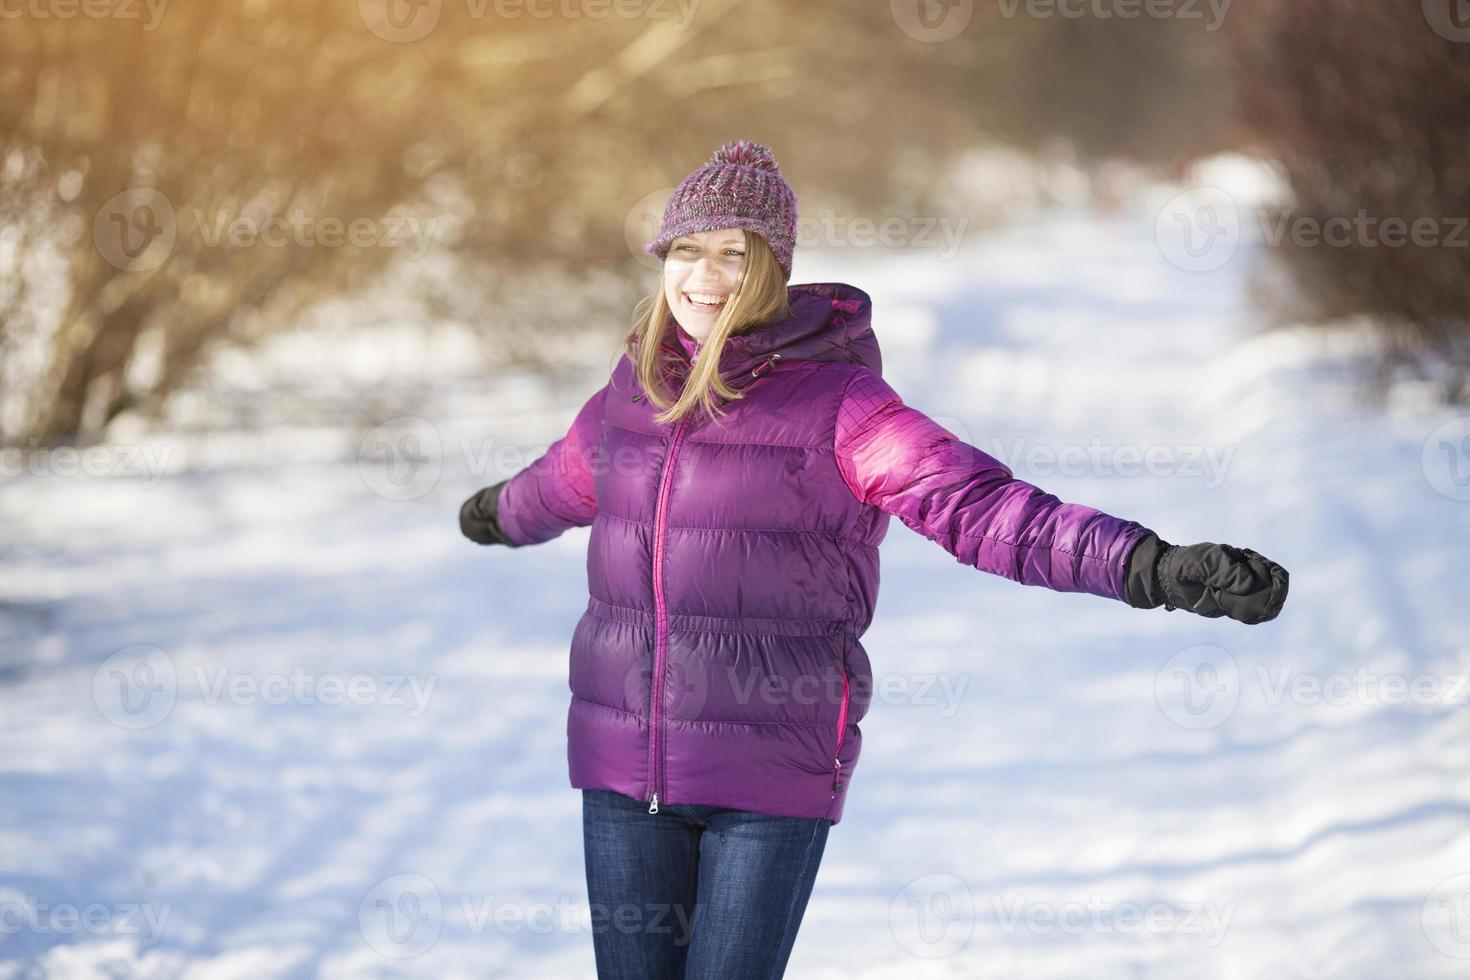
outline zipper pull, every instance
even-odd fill
[[[834,792],[840,789],[839,780],[840,782],[840,759],[834,759],[834,779],[833,786]]]
[[[654,792],[648,812],[650,814],[658,814],[658,794]]]

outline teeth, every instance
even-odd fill
[[[685,294],[690,301],[699,305],[712,306],[721,306],[725,302],[725,298],[708,294]]]

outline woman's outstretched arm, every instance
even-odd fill
[[[1208,618],[1227,616],[1252,625],[1275,618],[1285,600],[1289,580],[1284,568],[1252,551],[1209,542],[1182,547],[1169,544],[1148,528],[1083,505],[1068,503],[1016,477],[1004,463],[963,441],[909,405],[877,374],[864,369],[849,380],[839,407],[835,440],[835,458],[846,483],[860,501],[876,506],[949,551],[960,562],[1019,582],[1060,591],[1085,592],[1125,602],[1137,608],[1183,608]]]
[[[480,491],[463,503],[460,515],[461,533],[480,544],[500,544],[515,547],[549,541],[572,527],[591,525],[597,511],[593,465],[600,435],[604,401],[609,386],[602,387],[582,406],[565,436],[550,445],[544,454],[514,476]]]
[[[1131,551],[1151,530],[1084,505],[1068,503],[1016,477],[1004,463],[963,441],[918,410],[911,407],[877,374],[864,370],[849,380],[838,414],[835,451],[840,470],[856,497],[898,518],[910,528],[942,546],[960,562],[1020,583],[1067,592],[1085,592],[1126,602],[1125,574]]]

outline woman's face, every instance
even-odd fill
[[[740,229],[722,229],[680,236],[673,241],[663,265],[664,297],[679,324],[691,337],[704,341],[734,289],[746,257],[745,232]],[[706,305],[693,299],[716,299],[716,304]]]

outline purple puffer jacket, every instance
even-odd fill
[[[571,527],[591,525],[587,563],[590,599],[572,637],[567,735],[571,786],[612,790],[651,803],[707,804],[771,814],[840,820],[873,687],[869,660],[860,640],[873,618],[879,583],[879,549],[891,514],[968,565],[1021,583],[1124,600],[1124,573],[1131,550],[1149,529],[1045,493],[905,403],[883,379],[868,294],[845,284],[790,285],[791,315],[781,322],[729,339],[719,373],[745,396],[725,404],[726,420],[657,424],[626,356],[578,414],[567,435],[502,487],[497,508],[503,531],[517,546],[548,541]],[[671,319],[665,347],[686,366],[698,345]]]

